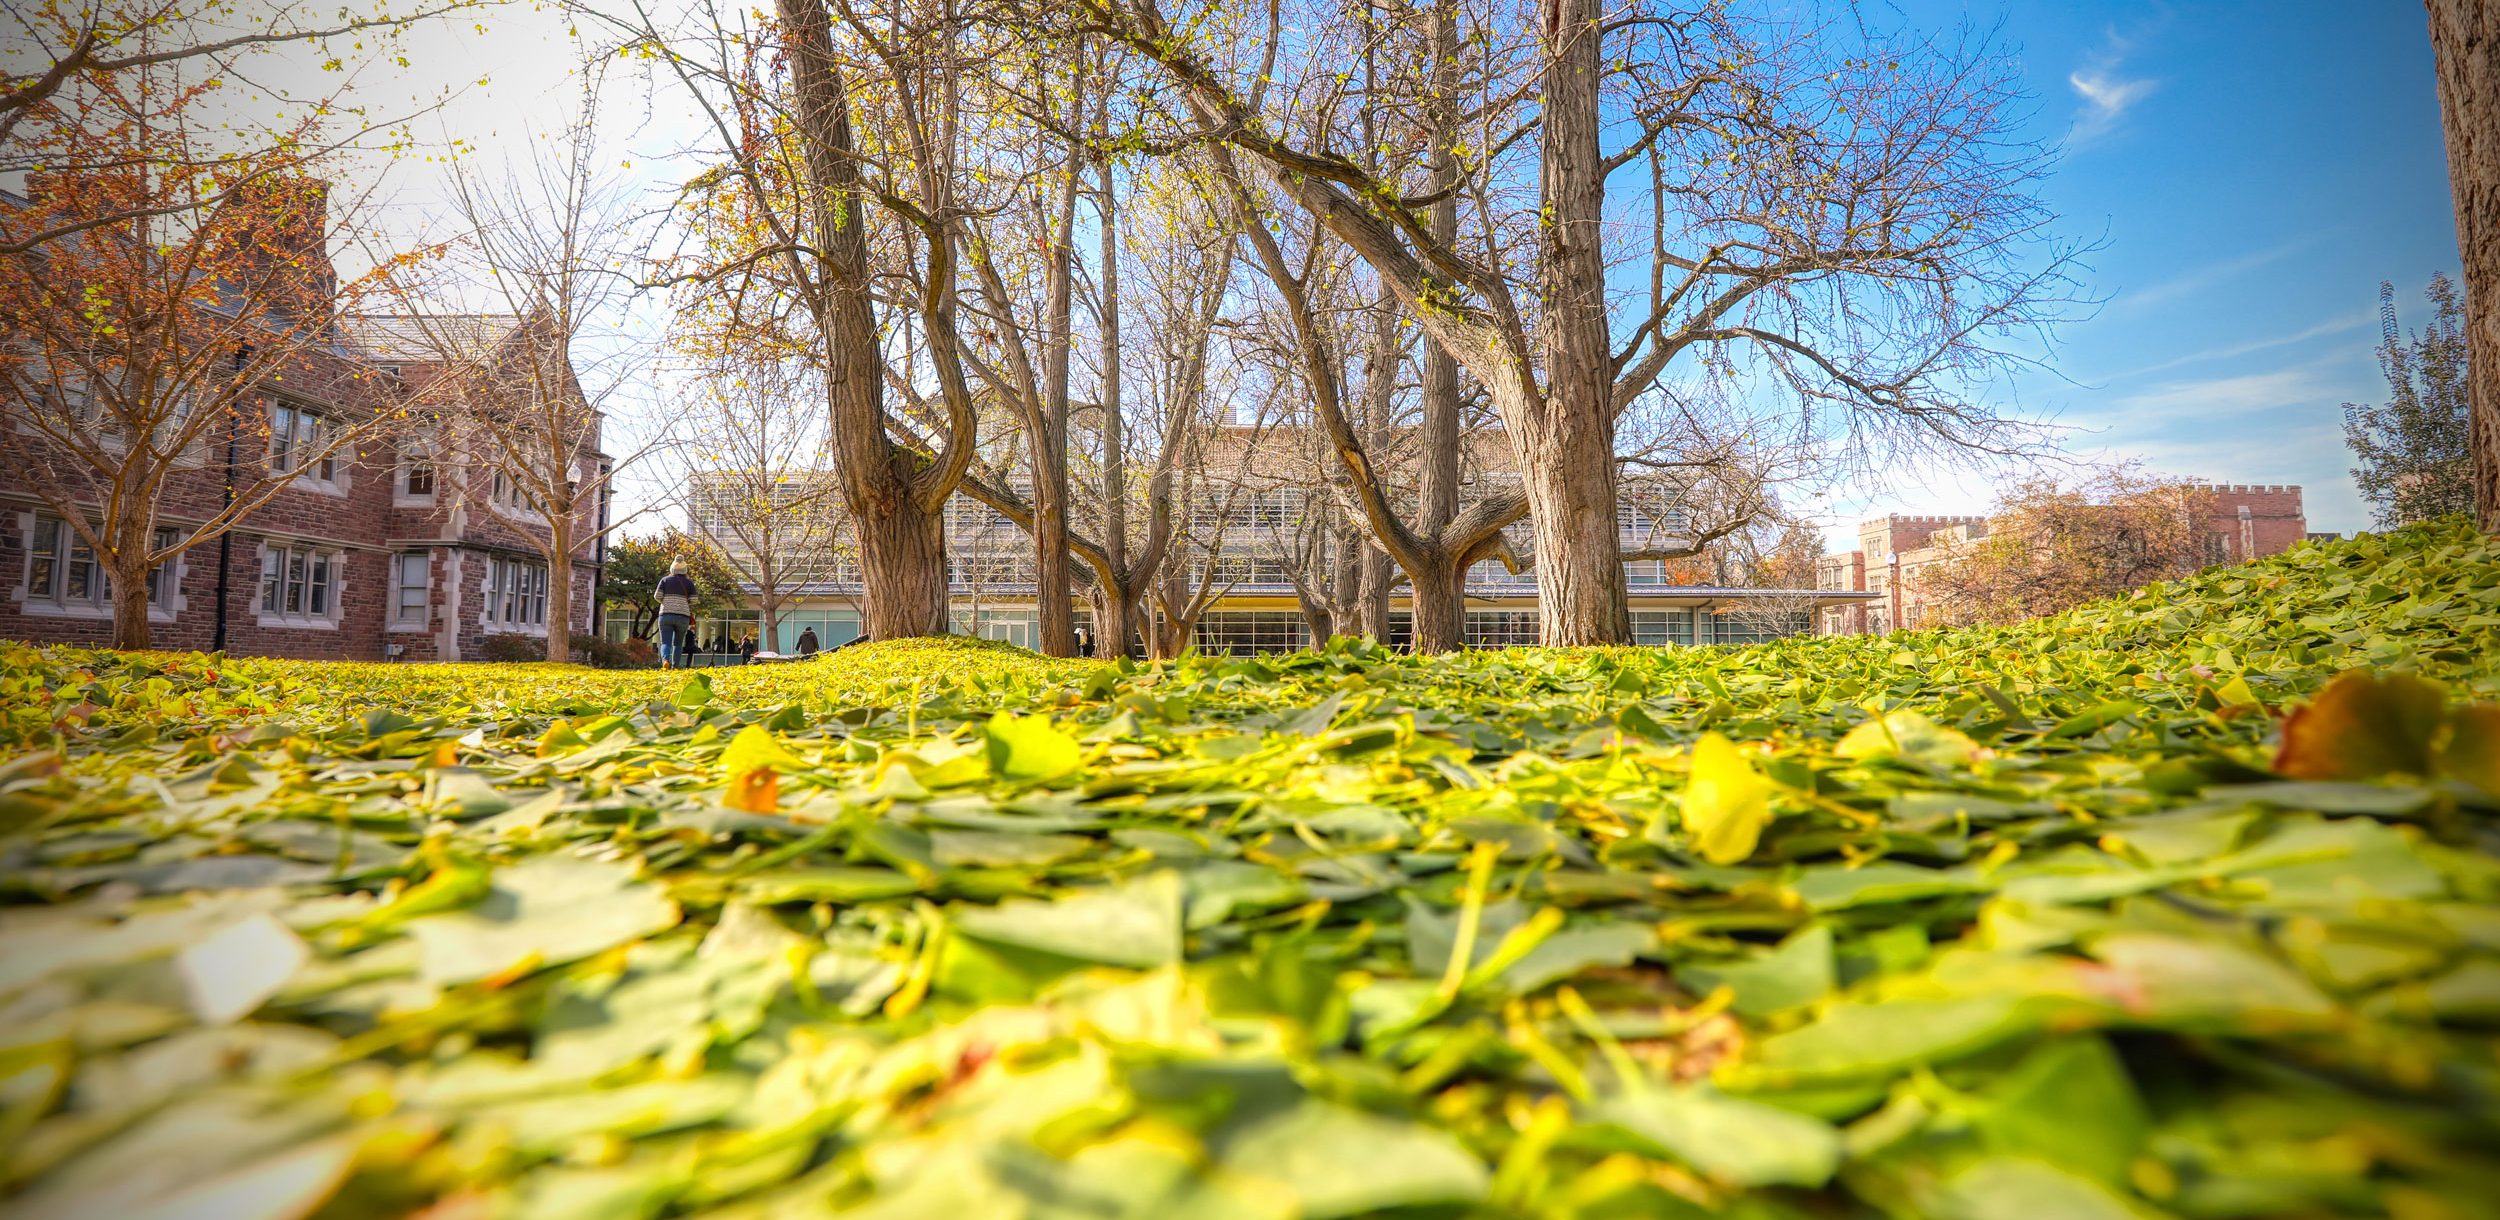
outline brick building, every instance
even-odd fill
[[[406,347],[404,318],[336,318],[327,342],[248,390],[237,419],[173,460],[157,505],[157,537],[169,545],[214,516],[235,482],[247,484],[300,467],[288,484],[225,535],[191,547],[150,575],[152,644],[165,649],[226,649],[234,654],[366,661],[475,659],[490,634],[546,635],[548,563],[518,529],[477,506],[503,489],[491,468],[457,453],[436,453],[419,430],[380,431],[322,456],[328,437],[408,401],[430,375],[427,363]],[[74,530],[23,481],[0,476],[0,638],[106,647],[113,634],[106,572]],[[590,631],[599,554],[588,546],[571,563],[575,631]],[[475,320],[497,342],[511,341],[523,323],[504,318]],[[316,225],[309,255],[326,263],[327,235]],[[604,505],[584,509],[585,527],[591,527]]]
[[[1927,625],[1929,603],[1923,592],[1922,572],[1951,560],[1972,541],[1988,536],[1991,521],[1983,516],[1895,514],[1861,522],[1858,550],[1826,555],[1818,562],[1818,588],[1828,591],[1859,590],[1874,594],[1869,601],[1823,608],[1820,629],[1824,634],[1879,634],[1896,628],[1916,629]],[[2309,536],[2299,485],[2207,485],[2208,498],[2199,523],[2208,563],[2234,563],[2283,552]]]

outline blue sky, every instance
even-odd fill
[[[2420,291],[2436,271],[2455,275],[2458,259],[2424,16],[2418,4],[2396,0],[2094,0],[1889,0],[1909,25],[1931,28],[1962,22],[2001,27],[2038,102],[2037,135],[2064,142],[2065,154],[2046,191],[2070,235],[2101,238],[2085,285],[2105,302],[2093,317],[2064,328],[2052,375],[2023,376],[2015,389],[2020,410],[2070,428],[2069,449],[2219,482],[2303,484],[2312,529],[2350,531],[2368,527],[2341,437],[2341,403],[2384,396],[2374,357],[2378,282],[2393,279],[2401,318],[2409,329],[2427,308]],[[1852,535],[1856,517],[1892,511],[1984,511],[1991,493],[1984,477],[1920,476],[1895,480],[1831,507],[1835,544]]]
[[[2372,358],[2378,282],[2393,279],[2406,325],[2419,321],[2424,283],[2458,263],[2424,17],[2417,0],[1861,0],[1877,23],[1933,32],[1963,23],[1997,29],[2019,62],[2036,107],[2032,136],[2065,146],[2045,191],[2066,236],[2099,240],[2084,286],[2104,303],[2093,317],[2064,327],[2049,372],[2019,377],[2005,407],[2067,427],[2066,447],[2095,459],[2140,460],[2153,470],[2221,482],[2303,484],[2312,528],[2351,532],[2369,523],[2349,477],[2339,409],[2345,400],[2376,401],[2384,391]],[[517,10],[497,14],[494,39],[470,40],[465,28],[426,38],[422,68],[489,75],[449,106],[443,124],[493,154],[527,143],[520,126],[557,127],[575,86],[560,14]],[[1858,519],[1887,512],[1985,512],[2003,472],[1904,471],[1813,506],[1835,546],[1853,546]],[[662,104],[659,132],[638,132],[636,168],[653,173],[659,150],[699,138]],[[414,181],[401,203],[412,215],[439,209],[437,193]]]

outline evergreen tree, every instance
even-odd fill
[[[718,617],[741,608],[741,582],[713,542],[671,526],[647,538],[623,537],[614,541],[607,550],[604,575],[597,594],[613,611],[624,610],[629,616],[629,635],[634,638],[651,639],[659,612],[656,584],[669,572],[671,560],[683,559],[699,590],[694,606],[697,618]]]
[[[2434,276],[2425,294],[2435,304],[2432,323],[2407,340],[2398,327],[2391,284],[2381,284],[2382,341],[2377,355],[2391,395],[2385,404],[2344,403],[2346,439],[2358,462],[2352,472],[2365,500],[2373,506],[2379,527],[2389,528],[2455,513],[2472,513],[2475,506],[2468,435],[2467,350],[2461,296],[2455,283],[2443,274]]]

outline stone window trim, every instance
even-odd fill
[[[346,596],[352,584],[345,559],[355,548],[324,540],[274,534],[261,536],[255,552],[257,566],[253,576],[252,603],[255,625],[263,628],[336,631],[342,626]],[[323,612],[268,610],[265,592],[273,554],[282,555],[300,550],[310,557],[326,558],[328,582],[324,591],[327,605]],[[311,580],[307,574],[307,599]]]
[[[327,478],[307,467],[291,467],[294,473],[288,484],[289,488],[340,499],[348,498],[351,484],[351,472],[356,460],[355,446],[348,444],[331,449],[325,460],[331,470]],[[263,455],[272,478],[289,472],[277,467],[276,413],[283,408],[297,416],[307,415],[324,421],[328,429],[337,429],[340,411],[324,404],[286,395],[270,397],[267,405],[272,433],[269,448]]]
[[[519,481],[500,468],[489,463],[487,471],[486,516],[515,531],[541,529],[549,527],[548,519],[519,488]]]
[[[402,448],[390,473],[393,508],[428,508],[436,506],[440,500],[440,486],[446,472],[427,448],[413,443]],[[411,478],[421,473],[425,484],[423,491],[410,491]]]
[[[84,373],[70,372],[56,385],[35,384],[34,391],[41,403],[27,415],[13,419],[11,430],[22,436],[39,437],[43,434],[30,415],[49,415],[56,426],[68,426],[83,433],[104,452],[117,455],[129,453],[130,438],[115,421],[106,418],[105,408],[98,403]],[[209,464],[205,434],[161,457],[166,464],[177,469],[196,469]],[[187,427],[198,404],[195,395],[183,394],[168,417],[158,422],[157,435],[177,434]],[[40,371],[43,361],[36,357],[37,378],[48,376]],[[62,393],[72,383],[76,388]]]
[[[102,595],[92,601],[71,601],[35,595],[31,589],[31,572],[36,549],[36,531],[39,520],[58,520],[49,514],[27,509],[10,514],[23,554],[8,595],[19,613],[32,617],[99,620],[108,621],[115,616],[111,597]],[[170,597],[150,601],[149,620],[156,625],[173,623],[189,603],[181,591],[182,581],[189,571],[189,550],[184,550],[170,559]],[[160,535],[166,529],[181,529],[177,527],[159,526]],[[98,564],[99,579],[105,579]]]
[[[552,576],[544,557],[513,552],[489,552],[484,555],[486,566],[481,576],[481,609],[476,622],[480,630],[488,634],[513,634],[542,637],[547,635],[547,588]],[[534,621],[504,621],[498,614],[498,579],[517,572],[533,579],[532,589],[522,600],[533,601],[537,612]]]
[[[436,584],[433,572],[433,554],[431,548],[395,551],[390,554],[388,587],[391,599],[385,617],[385,633],[422,635],[431,633],[436,627],[433,594]],[[403,590],[401,564],[409,557],[421,558],[426,566],[425,598],[422,617],[412,620],[402,616],[401,594]]]

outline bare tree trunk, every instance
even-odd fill
[[[902,511],[859,516],[857,524],[863,582],[863,633],[872,641],[948,634],[947,567],[942,513]],[[917,508],[904,497],[906,509]]]
[[[1074,269],[1073,242],[1076,207],[1082,184],[1077,149],[1072,142],[1058,198],[1047,279],[1042,426],[1029,440],[1034,487],[1034,538],[1036,547],[1039,650],[1050,657],[1074,656],[1067,518],[1068,494],[1067,463]],[[1076,79],[1070,115],[1072,128],[1085,117],[1082,46],[1075,49]]]
[[[146,585],[147,565],[125,563],[120,565],[134,570],[111,570],[113,618],[113,647],[124,650],[145,650],[152,647],[152,626],[149,614],[150,607]],[[144,557],[147,552],[144,547],[117,548],[116,558]]]
[[[922,493],[917,456],[899,450],[887,433],[883,394],[884,373],[863,215],[871,194],[863,187],[844,80],[833,51],[827,13],[820,1],[780,0],[777,6],[789,45],[809,173],[816,187],[814,226],[827,265],[815,310],[825,340],[832,439],[846,507],[857,527],[863,583],[863,632],[872,640],[944,635],[949,625],[943,508],[951,477]],[[951,250],[932,238],[930,275],[951,274]],[[950,331],[929,344],[945,370],[954,338]],[[949,400],[962,398],[952,380]]]
[[[1327,600],[1314,594],[1297,590],[1298,607],[1315,646],[1335,636],[1339,629],[1335,614]]]
[[[1098,612],[1096,655],[1104,659],[1114,659],[1130,655],[1129,644],[1133,630],[1136,607],[1134,599],[1119,589],[1102,589],[1096,600]]]
[[[1130,566],[1128,550],[1127,479],[1122,384],[1117,209],[1113,165],[1105,158],[1099,168],[1101,179],[1096,198],[1099,220],[1100,260],[1099,266],[1101,367],[1098,411],[1102,440],[1103,547],[1109,570],[1101,588],[1096,654],[1103,658],[1130,656],[1130,639],[1143,590]],[[1103,105],[1107,108],[1109,91],[1106,85]]]
[[[1540,292],[1543,307],[1538,326],[1548,383],[1542,409],[1506,410],[1534,530],[1543,644],[1551,646],[1627,644],[1631,628],[1616,524],[1617,474],[1614,458],[1613,363],[1607,318],[1601,224],[1605,177],[1600,144],[1600,0],[1547,0],[1541,191],[1547,223],[1541,227]]]
[[[1412,605],[1413,649],[1422,654],[1464,649],[1464,543],[1449,538],[1449,527],[1456,516],[1461,467],[1461,390],[1457,363],[1441,343],[1426,335],[1423,341],[1420,395],[1422,412],[1417,533],[1438,543],[1407,564]],[[1455,14],[1446,0],[1433,13],[1436,84],[1433,120],[1432,188],[1445,196],[1431,208],[1428,219],[1433,238],[1447,245],[1456,241],[1458,167],[1450,144],[1458,138],[1454,76],[1457,55]]]
[[[1358,595],[1365,624],[1364,633],[1385,644],[1391,636],[1391,615],[1392,587],[1398,570],[1387,553],[1376,546],[1365,544],[1361,550],[1359,560]]]
[[[1360,531],[1350,527],[1331,531],[1319,548],[1325,553],[1320,562],[1324,567],[1331,605],[1332,626],[1337,633],[1362,636],[1371,630],[1361,594],[1361,572],[1363,537]]]
[[[2500,0],[2426,0],[2463,268],[2468,359],[2469,437],[2477,518],[2483,530],[2500,533]]]
[[[1441,652],[1458,650],[1466,646],[1465,627],[1464,569],[1446,561],[1408,569],[1415,647],[1417,652]]]
[[[572,599],[570,531],[553,524],[551,519],[548,594],[546,608],[547,660],[554,663],[565,663],[571,660],[570,630]]]
[[[1150,660],[1167,661],[1177,657],[1185,648],[1190,625],[1177,621],[1174,616],[1166,613],[1157,615],[1148,639]]]

